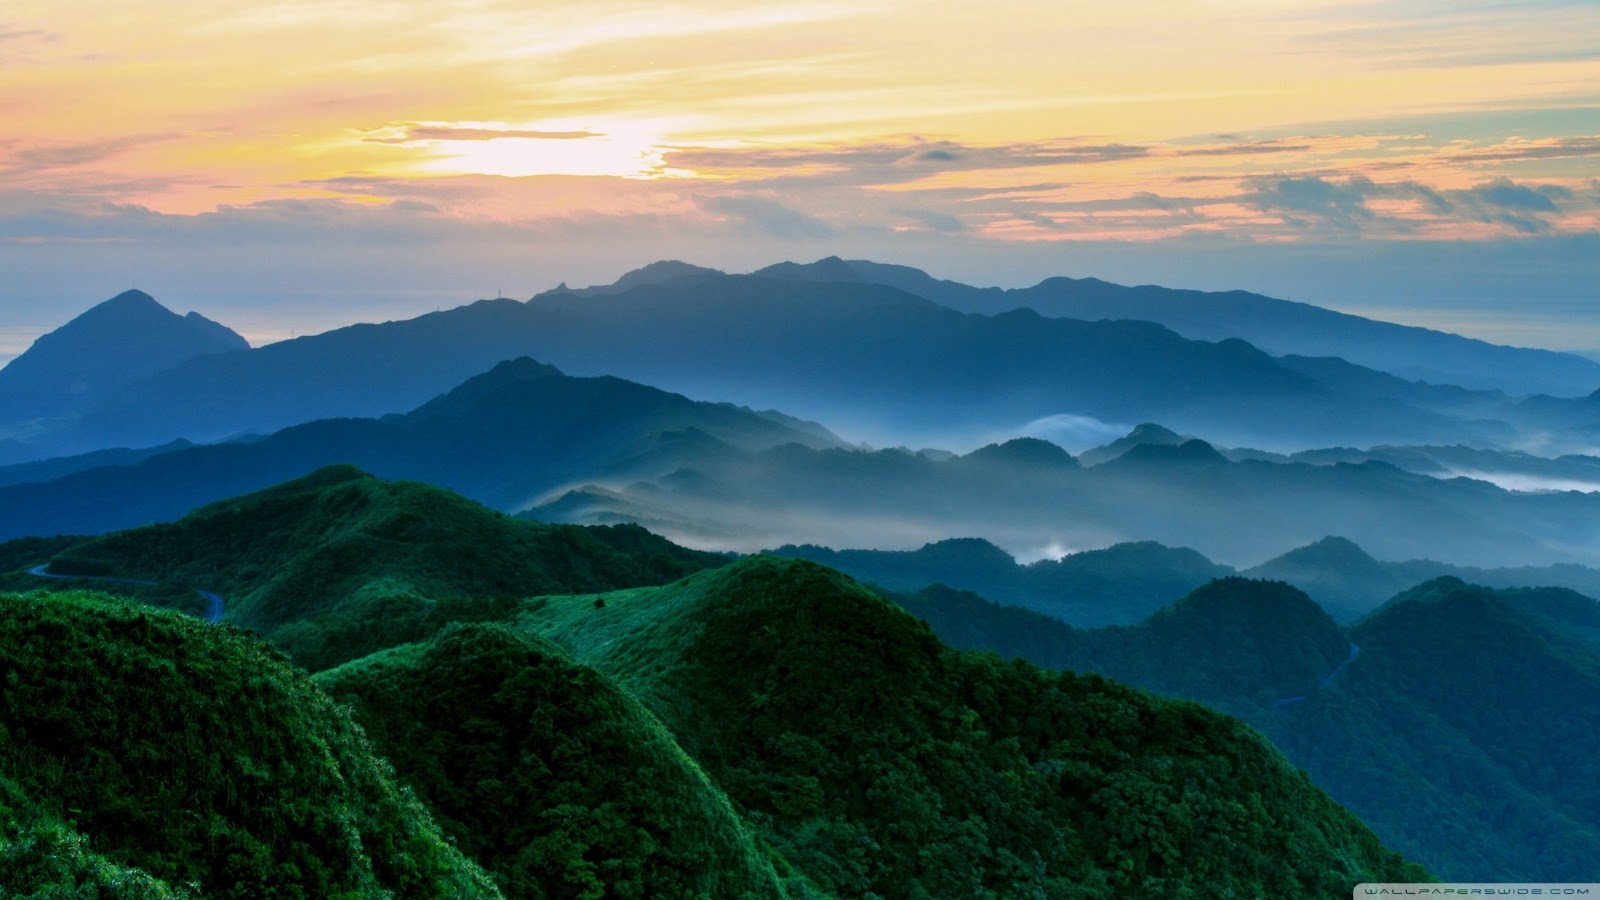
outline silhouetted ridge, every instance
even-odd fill
[[[475,376],[445,394],[418,407],[413,414],[420,417],[461,414],[475,410],[481,402],[506,388],[543,378],[564,377],[564,373],[556,367],[537,362],[526,356],[499,363],[486,373]]]
[[[1083,465],[1096,465],[1118,457],[1134,447],[1144,444],[1180,444],[1185,440],[1183,436],[1159,424],[1146,422],[1138,425],[1126,435],[1107,444],[1084,451],[1078,458]]]
[[[250,349],[248,343],[235,332],[194,312],[181,316],[167,309],[144,291],[128,290],[92,307],[59,328],[38,338],[28,349],[0,370],[0,424],[23,421],[37,416],[72,417],[82,416],[86,405],[104,399],[111,392],[138,379],[175,366],[198,356]]]
[[[1139,463],[1200,464],[1227,463],[1226,458],[1205,440],[1191,439],[1179,444],[1138,444],[1117,458],[1116,462]]]
[[[1016,464],[1041,467],[1078,468],[1078,463],[1067,451],[1055,444],[1042,439],[1025,437],[1013,439],[999,444],[990,444],[975,450],[962,458],[967,461],[997,464]]]

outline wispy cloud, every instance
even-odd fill
[[[827,237],[834,233],[834,229],[824,221],[794,209],[774,199],[755,195],[710,196],[699,201],[701,207],[714,214],[728,216],[760,230],[771,237],[790,239],[811,239]]]

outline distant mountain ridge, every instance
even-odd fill
[[[1236,338],[1195,342],[1155,323],[1047,318],[1022,308],[988,316],[957,312],[892,286],[811,282],[763,275],[736,276],[682,265],[658,264],[601,290],[554,289],[525,303],[501,298],[399,322],[354,326],[239,353],[198,357],[141,379],[30,438],[34,456],[66,455],[119,446],[150,446],[178,438],[206,442],[329,417],[376,416],[410,409],[504,359],[529,355],[577,374],[611,374],[673,390],[760,408],[780,408],[880,442],[963,440],[974,434],[1015,433],[1033,421],[1066,413],[1110,422],[1155,420],[1243,445],[1292,448],[1347,443],[1501,440],[1515,435],[1514,425],[1492,420],[1506,403],[1487,396],[1468,412],[1434,407],[1456,397],[1422,390],[1414,402],[1363,393],[1359,379],[1324,384]]]
[[[1437,559],[1457,565],[1514,566],[1572,563],[1600,566],[1600,492],[1514,491],[1484,481],[1421,475],[1378,461],[1316,465],[1288,460],[1230,459],[1203,440],[1139,444],[1093,467],[1055,461],[1041,466],[1032,438],[945,459],[901,450],[849,451],[783,446],[753,454],[724,454],[647,483],[593,478],[526,511],[530,517],[587,524],[635,522],[691,545],[748,551],[785,544],[888,549],[918,545],[957,535],[981,535],[1024,556],[1059,555],[1066,550],[1142,541],[1193,548],[1215,560],[1242,567],[1334,534],[1346,535],[1386,559]]]
[[[250,441],[200,446],[175,445],[166,453],[114,455],[111,459],[131,463],[76,470],[53,481],[0,485],[0,535],[11,537],[65,533],[96,533],[176,518],[202,504],[261,488],[334,464],[353,464],[386,477],[416,479],[450,488],[502,509],[520,509],[570,480],[605,477],[631,480],[662,477],[686,464],[787,444],[824,448],[842,444],[822,427],[776,414],[698,401],[616,378],[572,378],[550,366],[523,358],[504,362],[405,414],[376,419],[326,419],[299,425]],[[71,460],[59,462],[55,468],[72,469]]]
[[[102,402],[109,394],[141,378],[173,367],[195,357],[250,349],[245,339],[226,327],[193,312],[181,316],[170,311],[142,291],[129,290],[99,304],[41,338],[0,370],[0,433],[31,418],[68,416],[83,406]]]
[[[1495,588],[1557,588],[1600,597],[1600,570],[1575,565],[1493,568],[1459,566],[1423,559],[1380,561],[1346,538],[1330,536],[1242,570],[1216,563],[1192,549],[1168,547],[1154,542],[1123,543],[1024,564],[981,537],[936,541],[911,552],[786,545],[770,551],[776,555],[808,559],[840,570],[859,580],[904,594],[935,585],[976,593],[995,603],[1024,608],[1079,628],[1135,624],[1210,581],[1234,575],[1289,583],[1304,592],[1338,622],[1354,622],[1401,592],[1442,576]]]
[[[1052,277],[1024,289],[979,288],[935,278],[911,267],[829,257],[810,264],[782,263],[759,270],[756,274],[826,283],[852,282],[890,285],[955,309],[991,314],[1025,306],[1045,315],[1085,319],[1132,319],[1157,322],[1191,339],[1218,340],[1237,336],[1274,355],[1336,356],[1365,367],[1391,372],[1407,379],[1524,394],[1543,393],[1566,397],[1584,396],[1600,386],[1600,363],[1577,354],[1502,346],[1439,331],[1374,320],[1300,302],[1282,300],[1242,291],[1205,292],[1146,285],[1128,287],[1093,278]]]

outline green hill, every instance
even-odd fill
[[[498,897],[488,877],[445,841],[425,808],[394,782],[389,766],[374,754],[358,727],[277,653],[238,630],[208,626],[189,617],[89,594],[0,594],[0,867],[0,895],[11,897],[155,897],[182,895],[235,898]]]
[[[318,675],[316,682],[338,701],[349,704],[380,752],[393,762],[403,782],[417,791],[461,849],[496,874],[508,897],[787,897],[770,860],[725,798],[652,715],[608,678],[580,664],[551,643],[494,625],[455,626],[428,642],[386,651]]]
[[[207,589],[227,597],[226,621],[259,631],[307,669],[316,670],[433,634],[447,622],[492,619],[507,615],[517,597],[663,583],[725,558],[683,549],[633,526],[594,528],[548,525],[511,519],[447,491],[417,483],[382,481],[347,466],[334,466],[271,489],[207,506],[175,523],[148,526],[76,544],[53,558],[51,572],[147,579],[172,585],[177,595]]]
[[[435,487],[374,479],[346,466],[207,508],[173,525],[153,526],[57,548],[53,571],[161,581],[155,594],[225,593],[229,622],[258,629],[304,665],[324,670],[319,682],[349,705],[404,784],[428,806],[444,838],[498,879],[509,896],[1152,896],[1344,896],[1357,881],[1425,878],[1313,785],[1253,729],[1186,701],[1166,700],[1089,675],[1061,674],[946,648],[925,625],[839,573],[806,561],[759,557],[737,561],[681,549],[636,528],[588,529],[513,521]],[[111,826],[72,813],[82,802],[38,819],[70,857],[74,846],[180,886],[173,875],[103,842]],[[159,704],[151,728],[187,713],[148,675],[130,672],[110,694],[131,710]],[[246,701],[239,730],[272,747],[305,729],[294,710],[256,710]],[[186,786],[142,806],[186,822],[192,817]],[[259,649],[235,631],[153,611],[145,615]],[[39,779],[55,771],[38,755],[0,776]],[[158,746],[133,753],[167,772],[176,749]],[[254,761],[219,782],[255,791]],[[67,684],[108,676],[104,665],[68,673]],[[1244,620],[1218,634],[1270,637]],[[60,797],[18,780],[23,797]]]
[[[838,573],[804,561],[756,557],[664,587],[549,600],[523,612],[519,624],[544,634],[639,697],[782,853],[824,889],[845,896],[942,897],[964,896],[1051,897],[1256,895],[1343,896],[1359,881],[1404,880],[1423,876],[1313,786],[1261,737],[1243,724],[1190,703],[1165,700],[1091,676],[1062,674],[948,649],[922,624]]]
[[[991,604],[977,595],[936,587],[895,598],[956,646],[991,650],[1056,668],[1096,672],[1144,688],[1196,700],[1239,716],[1261,730],[1316,782],[1397,848],[1442,876],[1459,880],[1585,879],[1600,869],[1600,774],[1589,738],[1600,724],[1600,603],[1560,589],[1490,590],[1443,577],[1400,595],[1350,629],[1340,629],[1304,593],[1280,583],[1231,578],[1210,584],[1137,627],[1079,630],[1028,610]]]

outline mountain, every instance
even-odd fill
[[[1189,439],[1158,424],[1152,423],[1141,423],[1127,434],[1110,443],[1086,450],[1078,458],[1083,465],[1097,465],[1119,457],[1135,447],[1148,444],[1155,445],[1178,445]]]
[[[1383,560],[1431,559],[1454,565],[1497,566],[1600,565],[1600,492],[1521,492],[1466,478],[1438,479],[1378,462],[1326,465],[1246,459],[1232,462],[1204,440],[1175,444],[1139,444],[1115,459],[1091,467],[1074,464],[1024,465],[1034,450],[1006,450],[1007,465],[990,465],[995,449],[944,459],[904,451],[814,450],[792,445],[707,459],[655,480],[581,480],[526,512],[529,517],[576,523],[636,521],[684,543],[745,551],[788,544],[877,549],[915,548],[954,535],[981,535],[1019,557],[1059,556],[1069,550],[1145,541],[1192,548],[1212,560],[1241,568],[1331,535],[1345,535]]]
[[[1330,536],[1267,561],[1242,573],[1248,577],[1292,583],[1316,599],[1338,619],[1353,619],[1370,611],[1382,602],[1421,580],[1411,580],[1397,567],[1381,563],[1349,539]]]
[[[399,784],[347,714],[256,637],[234,629],[213,627],[184,615],[82,594],[0,594],[0,720],[6,724],[0,755],[0,893],[8,897],[430,897],[499,898],[492,881],[445,839],[427,810]]]
[[[1429,582],[1400,595],[1354,627],[1340,630],[1305,594],[1285,584],[1234,578],[1213,582],[1135,627],[1078,630],[1031,611],[995,605],[976,595],[937,587],[895,598],[957,646],[990,650],[1057,668],[1099,673],[1141,687],[1193,699],[1238,715],[1268,736],[1318,785],[1373,827],[1385,841],[1447,879],[1583,879],[1600,867],[1600,796],[1585,738],[1600,721],[1600,603],[1566,591],[1491,591],[1448,578]]]
[[[0,486],[56,480],[78,472],[110,466],[134,466],[154,456],[196,446],[189,441],[177,440],[164,445],[140,449],[116,448],[67,457],[62,457],[4,466],[0,466]]]
[[[1422,583],[1444,576],[1492,588],[1564,588],[1600,597],[1600,570],[1576,565],[1526,566],[1498,568],[1452,565],[1426,559],[1379,561],[1349,539],[1328,537],[1269,560],[1242,572],[1246,577],[1287,581],[1302,589],[1338,619],[1352,621],[1376,609],[1393,596]]]
[[[1600,364],[1577,354],[1501,346],[1429,329],[1395,324],[1242,291],[1206,292],[1150,286],[1127,287],[1092,278],[1051,277],[1032,287],[1020,289],[975,288],[954,282],[937,280],[914,268],[830,257],[808,265],[784,263],[761,270],[756,274],[815,282],[889,285],[954,309],[988,315],[1026,307],[1048,316],[1090,320],[1129,319],[1157,322],[1186,337],[1201,340],[1240,338],[1272,354],[1341,358],[1357,365],[1395,374],[1405,379],[1521,394],[1545,393],[1568,398],[1588,394],[1600,383]]]
[[[615,682],[572,659],[554,643],[499,625],[453,625],[427,641],[381,652],[318,675],[314,681],[336,701],[348,705],[377,750],[395,765],[397,778],[430,807],[453,844],[494,874],[508,897],[640,896],[777,898],[789,896],[764,846],[722,793],[683,751],[663,725]]]
[[[1314,788],[1252,729],[1192,704],[1163,700],[1092,677],[1051,673],[943,648],[924,625],[836,573],[805,561],[755,557],[663,587],[558,599],[520,620],[637,695],[788,860],[830,894],[850,896],[1035,896],[1182,895],[1191,892],[1335,897],[1362,880],[1410,880],[1423,874],[1382,849],[1365,828]]]
[[[1208,891],[1336,898],[1359,882],[1426,879],[1308,781],[1252,728],[1191,703],[1162,699],[1091,676],[1059,674],[945,648],[923,624],[838,573],[805,561],[758,557],[726,563],[640,533],[525,526],[435,489],[337,471],[217,505],[178,524],[123,532],[58,551],[51,569],[227,591],[228,621],[253,624],[292,651],[315,629],[340,638],[336,667],[301,685],[330,710],[329,690],[393,760],[394,778],[435,814],[434,842],[481,862],[511,895],[967,896],[1094,896]],[[141,621],[178,622],[189,632],[252,648],[257,640],[231,628],[125,606],[124,624],[106,629],[185,659],[138,660],[126,671],[88,653],[38,666],[53,709],[88,709],[97,723],[159,704],[144,726],[177,736],[208,725],[162,689],[174,677],[190,692],[262,681],[259,665],[245,660],[238,674],[191,667],[180,640],[140,637]],[[172,750],[162,743],[105,753],[86,743],[99,766],[131,758],[170,772]],[[253,747],[197,756],[251,774],[274,758]],[[106,683],[117,712],[57,703],[62,693]],[[248,703],[200,703],[212,718],[251,714],[275,695],[262,684]],[[149,813],[184,827],[191,791],[166,792]],[[661,575],[674,567],[694,573],[666,586],[621,587],[616,573]],[[55,773],[41,755],[4,772],[20,784]],[[60,629],[49,627],[28,652],[61,657]],[[295,794],[324,802],[361,783]],[[100,779],[107,796],[138,797],[115,778]],[[241,726],[217,726],[256,743],[277,741]],[[256,717],[262,724],[300,721],[287,712]],[[7,691],[0,704],[46,694]],[[427,861],[400,848],[385,860]],[[298,790],[299,781],[275,779],[273,789]],[[203,865],[204,853],[189,853],[181,865]]]
[[[33,418],[71,418],[86,408],[104,402],[110,395],[144,377],[175,366],[199,356],[249,350],[248,342],[231,330],[192,311],[184,316],[173,313],[142,291],[130,290],[99,304],[54,331],[44,335],[0,371],[0,429],[19,431]]]
[[[179,446],[141,459],[128,453],[132,465],[86,468],[76,459],[54,463],[71,473],[53,481],[0,486],[0,538],[61,533],[96,533],[176,518],[200,505],[288,480],[329,464],[352,464],[384,477],[421,480],[456,490],[502,509],[518,509],[573,480],[597,478],[654,478],[719,456],[789,443],[826,447],[840,442],[819,426],[722,404],[703,403],[615,378],[573,378],[526,358],[505,362],[402,416],[321,421],[297,426],[260,439],[207,446]],[[27,469],[48,469],[42,462]]]
[[[448,621],[479,619],[505,609],[515,598],[550,593],[609,589],[668,581],[726,558],[682,549],[630,526],[592,529],[534,524],[510,519],[447,491],[417,483],[384,481],[341,465],[263,491],[209,505],[174,523],[150,526],[74,543],[49,559],[54,574],[132,578],[172,586],[178,595],[205,589],[227,597],[225,621],[258,631],[286,651],[302,666],[316,670],[433,633]]]
[[[1386,442],[1431,443],[1506,436],[1506,424],[1477,424],[1396,400],[1345,393],[1290,369],[1242,340],[1195,341],[1153,323],[1046,318],[1023,309],[990,316],[959,313],[892,287],[869,284],[820,284],[779,278],[701,273],[664,281],[648,278],[616,293],[545,292],[526,303],[500,299],[383,325],[361,325],[236,353],[197,358],[141,380],[87,410],[80,421],[33,436],[36,455],[65,455],[116,446],[148,446],[180,438],[203,442],[330,417],[377,416],[410,409],[504,359],[530,355],[578,375],[606,373],[688,394],[783,410],[886,443],[969,442],[974,435],[1022,432],[1032,422],[1065,414],[1114,422],[1156,420],[1233,443],[1274,448]]]
[[[935,584],[978,593],[1001,603],[1028,608],[1080,627],[1135,623],[1213,579],[1233,573],[1231,568],[1214,564],[1193,550],[1168,548],[1153,542],[1125,543],[1020,565],[1009,554],[983,539],[953,539],[925,545],[917,551],[833,550],[823,547],[786,545],[771,552],[776,555],[807,559],[835,568],[859,580],[899,592],[911,592]]]

